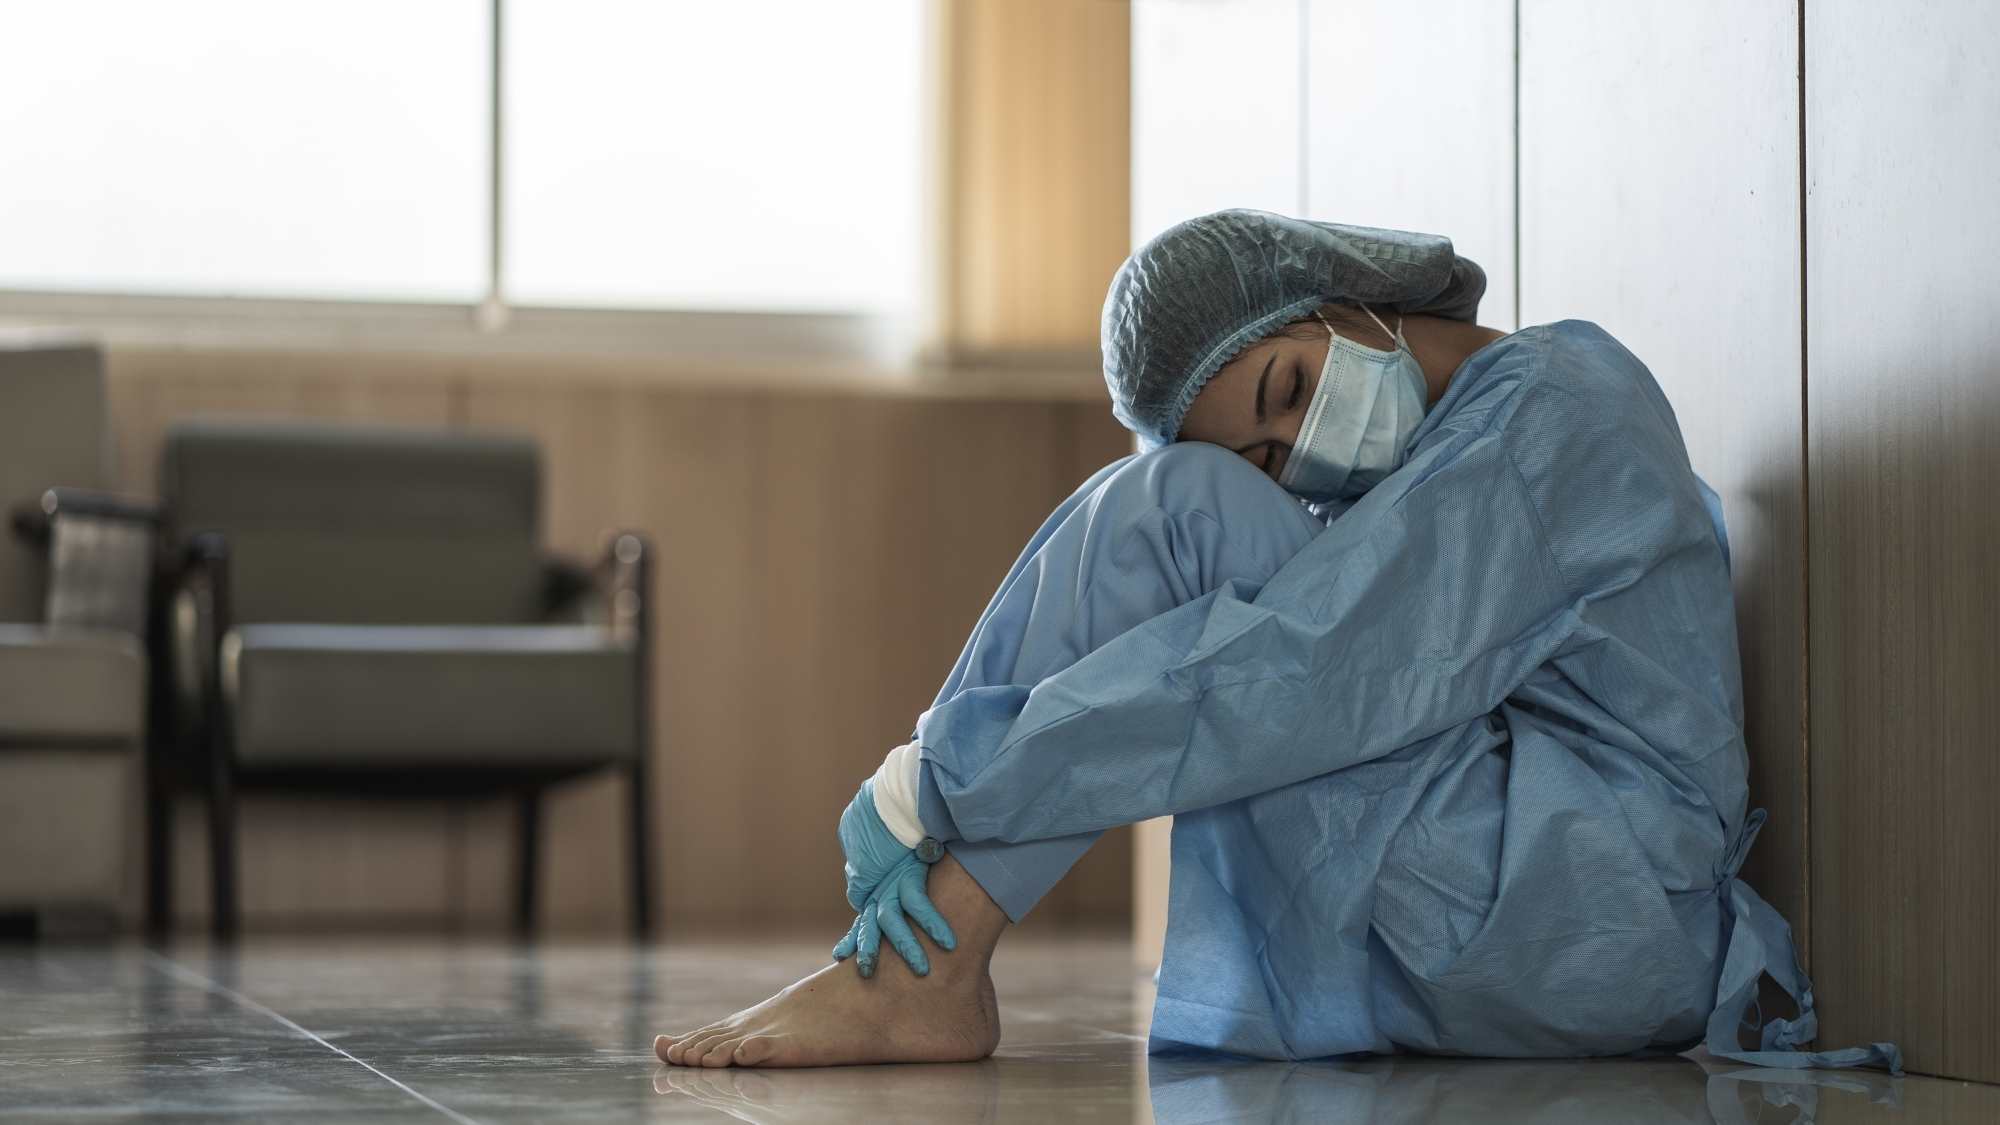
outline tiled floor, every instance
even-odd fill
[[[637,952],[618,946],[553,945],[534,950],[444,942],[254,942],[232,955],[180,948],[165,955],[138,948],[0,947],[0,1118],[30,1120],[566,1121],[937,1122],[1482,1122],[2000,1122],[2000,1087],[1862,1073],[1763,1072],[1684,1060],[1525,1063],[1389,1059],[1360,1063],[1271,1064],[1208,1058],[1147,1058],[1143,1044],[1151,989],[1120,942],[1040,939],[1005,943],[994,965],[1005,1033],[997,1056],[977,1064],[787,1071],[691,1070],[658,1066],[648,1048],[654,1031],[689,1027],[763,998],[823,959],[821,945],[690,944]]]

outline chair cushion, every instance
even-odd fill
[[[247,767],[322,767],[438,764],[509,767],[627,761],[635,751],[636,652],[605,629],[585,626],[355,626],[266,624],[240,626],[224,643],[224,684],[235,700],[236,757]]]
[[[0,741],[60,744],[137,742],[144,724],[145,665],[139,640],[124,632],[76,627],[69,628],[0,624]]]

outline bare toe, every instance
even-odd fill
[[[695,1066],[706,1065],[705,1060],[706,1054],[729,1034],[727,1028],[720,1027],[702,1033],[690,1040],[682,1058],[682,1065]]]
[[[757,1066],[771,1057],[774,1044],[771,1037],[763,1035],[752,1035],[737,1045],[734,1054],[734,1061],[741,1066]]]
[[[714,1025],[706,1025],[687,1033],[672,1038],[665,1056],[667,1061],[676,1065],[684,1065],[688,1048],[705,1034],[709,1032]]]
[[[740,1040],[734,1036],[724,1036],[710,1043],[702,1056],[701,1065],[705,1068],[722,1068],[731,1066],[734,1061],[735,1048],[739,1045]]]
[[[669,1049],[669,1061],[676,1065],[683,1066],[699,1065],[699,1045],[703,1032],[696,1032]]]

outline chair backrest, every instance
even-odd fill
[[[231,614],[236,623],[283,622],[358,624],[501,624],[533,621],[539,607],[542,568],[539,545],[539,455],[533,442],[516,437],[455,432],[264,421],[191,421],[170,427],[163,450],[161,489],[178,544],[205,530],[224,532],[230,548]]]
[[[104,377],[100,352],[95,346],[79,341],[0,341],[0,622],[30,622],[42,619],[46,593],[46,549],[22,541],[11,529],[11,516],[18,507],[32,504],[50,487],[104,488],[109,474]]]

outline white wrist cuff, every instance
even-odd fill
[[[873,793],[877,812],[888,829],[906,847],[915,848],[925,835],[917,810],[917,805],[921,763],[918,744],[914,742],[889,751],[873,779]]]

